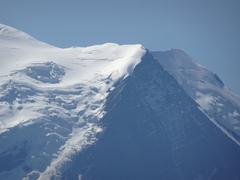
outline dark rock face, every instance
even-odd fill
[[[107,114],[102,121],[105,131],[99,138],[96,144],[84,150],[74,158],[72,164],[63,174],[63,179],[77,179],[80,177],[84,180],[108,180],[136,179],[141,180],[152,179],[175,180],[236,180],[240,179],[240,147],[231,140],[220,130],[199,110],[197,105],[185,92],[178,84],[174,78],[167,73],[155,59],[148,52],[142,61],[135,69],[131,76],[117,84],[115,89],[109,96],[106,107]]]

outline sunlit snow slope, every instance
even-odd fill
[[[3,137],[7,136],[5,143],[4,138],[0,140],[1,151],[0,157],[9,152],[14,145],[16,149],[20,149],[19,154],[9,154],[7,159],[8,165],[0,166],[0,177],[8,177],[8,179],[17,179],[24,176],[29,177],[38,177],[40,174],[40,179],[47,179],[53,174],[57,173],[58,169],[75,153],[96,140],[95,135],[102,130],[98,125],[98,122],[104,114],[104,103],[108,93],[112,91],[113,84],[120,79],[128,76],[139,62],[146,50],[140,45],[119,45],[110,43],[82,48],[71,48],[63,49],[54,47],[44,43],[40,42],[26,34],[15,29],[4,25],[0,25],[0,125],[0,131]],[[31,148],[27,154],[21,154],[21,150],[27,148],[25,141],[31,141]],[[23,158],[28,160],[28,166],[23,168],[18,166]]]

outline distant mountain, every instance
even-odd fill
[[[229,133],[236,138],[239,143],[240,133],[240,96],[235,94],[227,88],[218,76],[200,65],[194,63],[192,59],[182,50],[172,49],[173,50],[162,52],[152,52],[153,55],[168,73],[172,75],[184,89],[190,97],[191,97],[200,105],[201,109],[209,118],[213,122],[227,134]]]
[[[119,45],[111,43],[86,47],[58,48],[39,41],[24,33],[6,25],[0,25],[0,148],[0,179],[38,179],[42,180],[51,179],[81,179],[85,180],[128,179],[200,180],[235,180],[240,179],[240,104],[239,97],[225,87],[217,75],[194,63],[186,53],[180,50],[173,50],[162,52],[153,52],[146,49],[141,45]]]

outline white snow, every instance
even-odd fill
[[[0,134],[8,130],[8,129],[16,126],[22,124],[30,123],[32,119],[35,119],[40,116],[40,113],[38,111],[40,104],[41,103],[32,105],[31,104],[27,104],[22,107],[20,106],[23,109],[20,110],[16,108],[18,107],[17,102],[10,110],[9,106],[4,103],[1,103],[0,101],[0,118],[1,116],[0,125]]]
[[[228,114],[230,117],[235,118],[240,117],[240,115],[235,109],[233,112]]]
[[[39,41],[24,33],[5,25],[0,25],[0,87],[12,82],[13,86],[0,91],[0,98],[13,98],[14,93],[9,95],[13,90],[19,96],[29,96],[26,102],[21,102],[16,97],[13,102],[6,103],[0,101],[0,134],[21,124],[26,125],[38,121],[39,117],[43,117],[50,113],[49,116],[53,116],[57,115],[61,117],[66,116],[66,119],[77,119],[71,121],[72,127],[72,132],[67,138],[65,142],[54,155],[52,161],[42,173],[35,170],[29,173],[29,178],[34,174],[38,174],[39,179],[49,179],[53,176],[57,176],[61,168],[69,159],[73,155],[86,146],[96,141],[95,135],[103,130],[99,127],[98,122],[104,115],[104,104],[107,96],[116,81],[131,75],[134,68],[141,60],[146,51],[142,45],[121,45],[109,43],[87,47],[58,48]],[[31,66],[41,66],[39,73],[48,68],[48,62],[55,63],[56,66],[63,67],[65,73],[58,83],[52,83],[40,81],[41,75],[31,77],[24,73],[26,69]],[[48,96],[53,92],[59,92],[52,103]],[[27,91],[26,87],[38,93],[31,97]],[[51,78],[56,78],[55,72],[50,72]],[[64,139],[60,133],[55,135]],[[46,136],[52,135],[49,131]],[[31,72],[31,67],[29,73],[37,73],[39,72]]]
[[[211,109],[212,105],[214,105],[215,101],[216,103],[216,98],[210,95],[201,93],[199,92],[197,92],[196,95],[196,101],[204,110],[208,110]]]

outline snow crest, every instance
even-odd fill
[[[121,45],[109,43],[87,47],[75,47],[62,49],[42,43],[31,37],[14,29],[1,24],[0,29],[0,56],[1,60],[0,75],[0,134],[10,133],[16,128],[24,128],[38,124],[36,130],[38,134],[43,136],[41,139],[42,147],[32,147],[29,159],[29,166],[34,168],[25,175],[25,179],[37,178],[44,179],[58,178],[64,168],[73,156],[85,147],[94,143],[97,139],[96,135],[102,131],[100,120],[105,115],[104,105],[109,92],[113,89],[115,82],[130,75],[135,67],[141,60],[146,51],[142,45]],[[14,170],[16,171],[7,173],[9,178],[14,173],[13,177],[22,177],[25,173],[20,169]],[[20,140],[31,139],[31,135],[26,132],[22,137],[18,137]],[[41,158],[37,164],[34,158]],[[46,161],[46,157],[49,157],[50,161]]]

